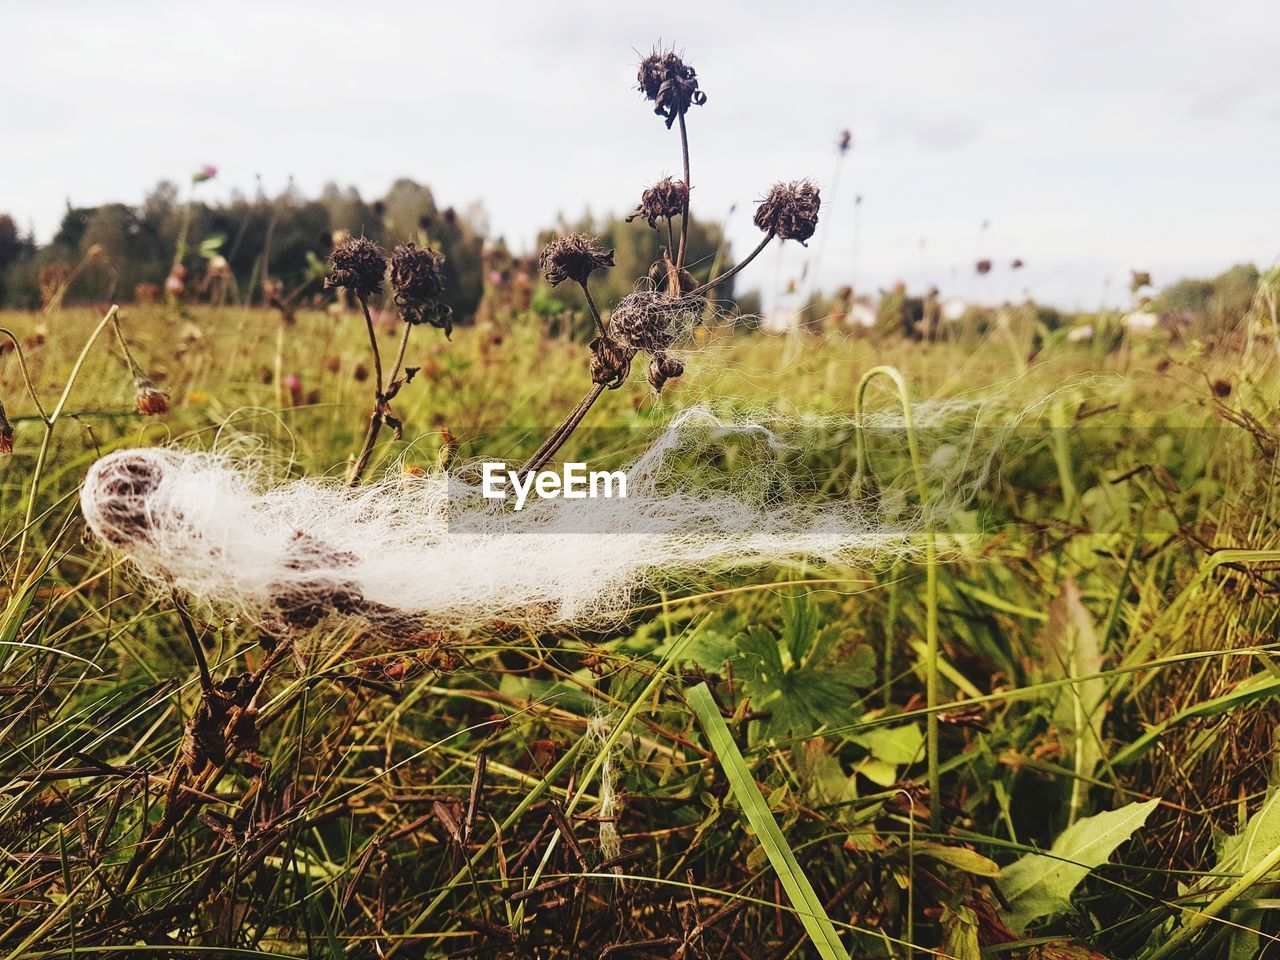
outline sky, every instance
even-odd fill
[[[819,230],[806,251],[791,242],[762,256],[742,283],[772,296],[796,279],[799,292],[848,284],[866,292],[900,281],[968,299],[1034,298],[1072,310],[1127,303],[1130,268],[1151,271],[1157,285],[1251,261],[1264,268],[1280,256],[1280,88],[1275,79],[1280,13],[1276,0],[1032,3],[1021,1],[868,0],[652,4],[536,2],[371,2],[0,2],[5,82],[0,87],[0,207],[47,242],[68,205],[139,201],[161,178],[184,182],[201,163],[218,165],[218,178],[199,189],[208,198],[282,189],[290,178],[309,195],[331,180],[377,197],[399,176],[429,184],[441,206],[483,203],[493,233],[528,251],[539,228],[584,213],[628,212],[651,180],[680,172],[679,141],[635,91],[636,64],[655,43],[674,44],[696,69],[708,102],[689,111],[694,216],[724,222],[739,253],[756,245],[753,206],[773,182],[811,176],[824,190]],[[854,146],[840,163],[835,142],[847,127]],[[995,269],[978,277],[973,264],[989,257]]]

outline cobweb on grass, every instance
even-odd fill
[[[392,636],[420,631],[462,629],[502,622],[535,628],[607,626],[622,619],[639,592],[731,572],[797,563],[865,567],[910,559],[918,553],[926,525],[936,527],[974,495],[994,468],[993,443],[973,431],[974,405],[958,402],[920,406],[915,417],[919,431],[945,436],[946,443],[932,443],[927,462],[929,501],[919,504],[902,452],[901,416],[883,412],[856,424],[844,416],[802,418],[719,415],[702,406],[682,411],[639,455],[621,467],[628,480],[627,498],[529,500],[523,510],[483,496],[478,462],[416,476],[403,473],[351,490],[328,478],[274,482],[258,460],[159,448],[115,452],[93,465],[80,491],[84,517],[97,536],[127,557],[145,582],[299,635],[337,617],[358,620]],[[851,491],[853,435],[862,428],[876,457],[897,454],[899,461]]]

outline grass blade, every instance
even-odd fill
[[[705,683],[701,683],[687,691],[686,698],[698,719],[739,803],[807,932],[823,960],[851,960],[839,939],[836,930],[775,821]]]

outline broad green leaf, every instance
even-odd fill
[[[1054,842],[1048,854],[1028,854],[1003,870],[1001,887],[1009,904],[1006,919],[1012,929],[1022,931],[1034,920],[1059,913],[1068,906],[1071,894],[1090,871],[1108,860],[1117,847],[1130,838],[1144,823],[1159,801],[1138,802],[1082,819],[1066,829]]]

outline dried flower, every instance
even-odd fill
[[[689,188],[683,181],[665,177],[643,192],[640,204],[632,214],[626,218],[628,223],[639,217],[644,218],[651,227],[656,227],[656,221],[663,218],[669,219],[682,215],[689,201]]]
[[[3,402],[0,402],[0,455],[7,455],[12,454],[14,447],[14,431],[12,426],[6,415]]]
[[[637,351],[608,337],[594,339],[590,344],[591,356],[589,367],[593,383],[605,385],[612,389],[618,388],[625,381],[630,369],[630,365]]]
[[[451,331],[452,310],[439,300],[445,285],[443,266],[445,259],[444,255],[432,249],[419,249],[412,242],[395,247],[390,262],[392,286],[395,290],[395,301],[405,322],[414,325],[428,323],[444,330],[447,336]]]
[[[364,298],[381,293],[383,281],[387,268],[387,259],[384,251],[375,242],[362,238],[346,238],[335,249],[330,257],[332,272],[325,280],[325,287],[343,287]]]
[[[673,50],[665,51],[655,49],[641,62],[637,77],[639,90],[655,105],[654,114],[665,117],[666,125],[669,129],[678,117],[683,116],[691,105],[703,105],[706,101],[706,94],[700,90],[695,70],[684,62]]]
[[[666,354],[654,355],[651,361],[647,373],[647,379],[654,391],[660,393],[667,381],[682,376],[684,372],[683,364],[678,360]]]
[[[1225,398],[1231,395],[1233,388],[1231,383],[1224,379],[1215,379],[1212,384],[1213,393],[1220,398]]]
[[[145,416],[150,416],[164,414],[169,410],[169,398],[167,394],[157,388],[151,380],[145,377],[140,377],[135,380],[136,394],[135,400],[137,412]]]
[[[631,293],[617,304],[610,315],[610,332],[623,345],[655,355],[660,354],[670,346],[675,337],[677,315],[680,309],[679,301],[647,291]]]
[[[614,267],[614,251],[604,249],[598,238],[580,234],[572,234],[554,239],[543,249],[539,264],[548,282],[555,286],[568,279],[584,285],[592,272]]]
[[[754,219],[756,226],[763,231],[774,234],[783,240],[794,239],[803,245],[815,233],[821,200],[819,190],[809,179],[776,184],[758,206]]]
[[[993,266],[991,259],[984,259],[978,261],[975,266],[976,272],[980,275],[989,274]]]

